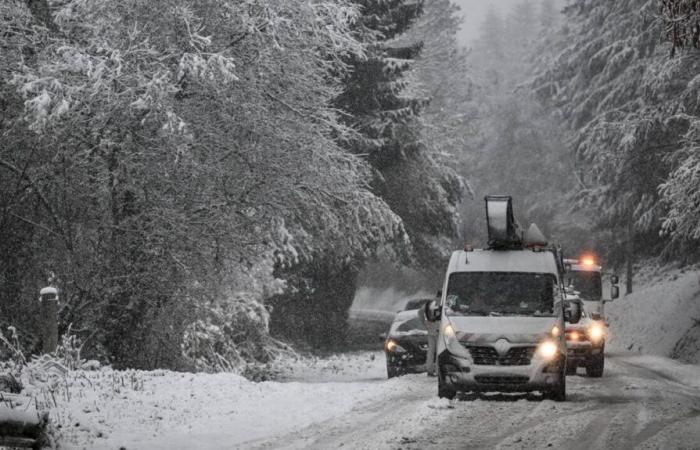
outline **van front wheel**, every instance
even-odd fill
[[[550,389],[544,392],[544,397],[555,401],[560,402],[566,401],[566,382],[565,369],[560,372],[559,382]]]
[[[587,376],[592,377],[602,377],[604,370],[604,354],[600,353],[592,357],[590,361],[586,367],[586,372]]]
[[[438,382],[438,398],[446,398],[450,400],[455,398],[457,392],[453,389],[449,388],[445,385],[443,381],[444,377],[439,369],[437,374]]]

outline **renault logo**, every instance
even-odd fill
[[[497,351],[500,356],[505,356],[510,348],[510,343],[505,339],[499,339],[494,345],[495,350]]]

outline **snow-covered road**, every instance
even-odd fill
[[[321,448],[413,449],[432,448],[556,448],[579,449],[602,448],[700,448],[700,367],[680,364],[666,358],[625,355],[611,355],[607,360],[606,375],[601,379],[591,379],[580,375],[568,377],[569,402],[563,403],[542,400],[537,394],[523,395],[470,395],[455,401],[440,400],[435,395],[435,380],[422,375],[407,376],[399,380],[375,380],[371,382],[384,386],[381,395],[360,401],[347,413],[316,422],[300,430],[242,444],[240,448],[274,449]],[[344,395],[340,388],[335,395]]]
[[[663,357],[626,354],[608,355],[604,378],[593,379],[580,375],[567,377],[569,400],[563,404],[541,399],[540,395],[497,394],[469,395],[454,401],[436,398],[436,379],[420,374],[386,380],[383,355],[379,352],[356,352],[321,358],[295,360],[279,363],[286,380],[254,383],[234,374],[192,374],[163,371],[144,372],[104,370],[72,373],[66,378],[71,388],[56,393],[57,406],[51,412],[60,446],[66,449],[264,449],[340,448],[363,449],[565,448],[569,449],[610,448],[700,448],[700,366],[683,364]]]

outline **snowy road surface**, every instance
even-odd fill
[[[581,375],[568,377],[569,401],[565,403],[541,400],[538,395],[474,395],[452,402],[435,398],[435,381],[423,375],[408,376],[399,381],[375,381],[387,388],[379,396],[359,403],[347,414],[321,421],[291,433],[283,433],[275,438],[246,443],[241,447],[264,449],[330,448],[445,449],[484,448],[559,448],[578,449],[601,448],[700,448],[700,367],[682,365],[664,358],[619,355],[609,357],[605,376],[601,379],[591,379]]]
[[[686,365],[661,357],[614,354],[606,360],[606,373],[602,379],[591,379],[581,375],[567,377],[569,400],[565,404],[541,399],[539,395],[500,394],[472,395],[453,401],[436,398],[436,380],[421,374],[386,380],[382,353],[355,353],[319,360],[290,363],[288,381],[253,383],[233,374],[186,374],[163,371],[149,372],[84,372],[74,377],[72,392],[53,413],[55,423],[61,424],[59,442],[63,448],[106,449],[266,449],[337,448],[364,449],[565,448],[569,449],[610,448],[700,448],[700,366]]]

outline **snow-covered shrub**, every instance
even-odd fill
[[[55,356],[58,361],[69,370],[76,370],[82,368],[86,362],[81,356],[82,346],[81,340],[75,335],[71,333],[71,326],[69,326],[66,332],[61,337],[61,341],[56,349]]]
[[[96,368],[95,362],[86,363],[80,356],[82,347],[79,339],[71,333],[71,326],[61,338],[61,342],[54,353],[28,356],[22,347],[20,338],[16,329],[11,326],[7,328],[11,335],[7,338],[0,329],[0,346],[12,356],[0,362],[0,372],[5,372],[18,380],[27,394],[44,396],[48,393],[54,392],[65,384],[66,375],[71,371],[82,369],[87,365],[87,370]]]
[[[269,313],[256,294],[248,292],[235,292],[216,304],[203,308],[203,315],[185,329],[182,346],[183,355],[191,362],[196,370],[209,372],[218,371],[231,371],[241,373],[252,379],[260,380],[270,376],[272,369],[264,366],[281,352],[290,352],[289,348],[271,338],[269,334]]]
[[[13,377],[18,377],[21,375],[22,369],[27,363],[27,359],[19,338],[16,328],[8,325],[7,330],[10,334],[9,338],[5,336],[0,327],[0,348],[2,356],[2,362],[0,365],[0,369],[4,372],[10,373]]]

